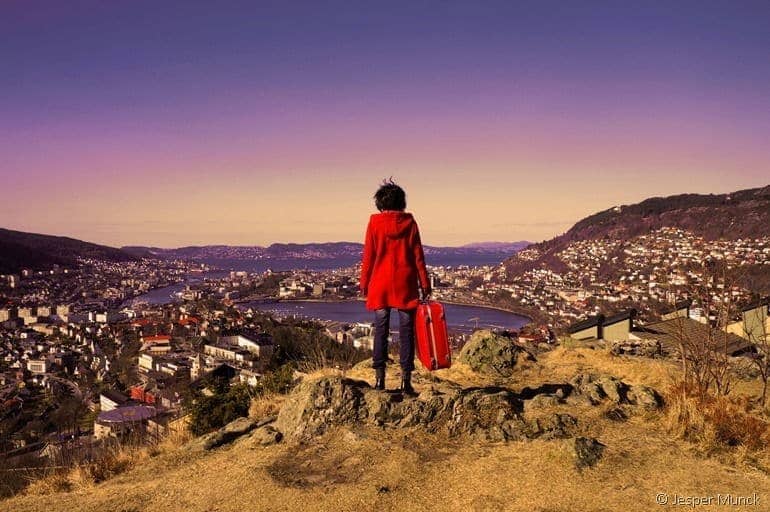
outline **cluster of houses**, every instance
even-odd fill
[[[291,275],[280,282],[278,293],[278,298],[311,298],[334,297],[343,298],[353,296],[358,292],[358,282],[357,277],[343,270],[330,270],[326,271],[293,271]]]
[[[659,355],[678,355],[681,346],[688,346],[693,343],[711,344],[709,348],[734,357],[756,352],[770,346],[770,316],[768,308],[769,300],[760,301],[743,308],[738,316],[724,326],[715,326],[713,320],[702,316],[692,317],[690,300],[680,303],[671,311],[652,322],[641,322],[637,317],[637,310],[631,309],[609,316],[598,314],[583,321],[572,324],[566,331],[572,340],[584,342],[604,341],[621,347],[636,344],[644,346],[655,346]]]
[[[0,307],[0,416],[15,422],[21,430],[8,433],[8,437],[0,441],[5,450],[35,442],[35,436],[46,436],[42,431],[30,432],[24,421],[44,396],[78,397],[94,414],[93,435],[97,438],[141,433],[160,434],[183,415],[182,399],[190,384],[212,372],[223,371],[233,378],[254,386],[260,378],[259,363],[270,359],[273,348],[272,338],[250,322],[249,315],[226,308],[196,310],[188,304],[145,305],[108,312],[98,310],[84,311],[81,303],[75,313],[69,305]]]
[[[512,298],[521,305],[546,311],[556,324],[565,325],[599,311],[599,302],[607,305],[624,302],[637,304],[640,310],[650,312],[656,304],[673,304],[688,297],[687,289],[706,284],[708,278],[702,274],[704,265],[709,260],[723,261],[732,268],[748,265],[767,265],[770,270],[770,238],[709,241],[682,229],[666,227],[625,241],[614,239],[584,240],[573,242],[554,256],[559,263],[531,269],[512,279],[500,281],[490,285],[511,294]],[[732,284],[727,291],[734,302],[748,302],[751,298],[751,292],[742,286]],[[520,251],[515,257],[521,262],[537,262],[544,254],[536,246]],[[717,286],[713,292],[721,294],[726,291]]]
[[[373,332],[373,327],[371,323],[347,323],[332,321],[334,322],[327,322],[325,326],[325,333],[340,344],[347,344],[359,349],[366,350],[373,350],[374,343]]]
[[[201,266],[181,261],[143,259],[134,261],[115,262],[81,258],[74,268],[66,268],[54,265],[52,269],[44,271],[34,271],[26,269],[17,274],[0,275],[0,294],[10,299],[18,306],[61,303],[74,305],[79,310],[114,310],[123,302],[153,289],[182,281],[192,272],[200,272],[204,270]]]

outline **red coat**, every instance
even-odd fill
[[[363,254],[360,284],[361,292],[367,295],[366,304],[367,309],[374,310],[389,307],[400,309],[415,309],[418,304],[418,283],[425,290],[430,288],[418,226],[411,214],[399,211],[385,211],[371,216],[367,228]]]

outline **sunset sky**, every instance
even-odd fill
[[[770,184],[770,1],[603,2],[599,1],[408,2],[109,1],[0,1],[0,227],[61,235],[112,245],[183,245],[362,240],[367,218],[374,210],[371,197],[382,178],[390,176],[404,186],[427,245],[455,245],[484,240],[541,240],[558,234],[589,213],[650,197],[688,192],[721,193]]]

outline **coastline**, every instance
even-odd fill
[[[478,304],[466,302],[451,301],[442,299],[440,302],[457,306],[462,306],[482,308],[499,311],[512,314],[523,318],[527,320],[531,323],[533,320],[531,316],[514,310],[508,309],[502,307],[484,304]],[[365,298],[360,297],[346,299],[342,298],[330,299],[313,299],[309,298],[295,299],[276,299],[276,302],[284,302],[291,303],[295,302],[310,303],[323,303],[346,302],[364,302]]]
[[[441,302],[446,304],[450,304],[460,306],[467,306],[490,309],[504,312],[516,315],[526,319],[530,322],[534,322],[533,321],[532,317],[526,314],[513,310],[498,306],[489,305],[485,304],[479,304],[464,302],[451,301],[442,299]]]

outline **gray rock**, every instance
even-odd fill
[[[584,386],[581,390],[581,394],[585,397],[590,404],[596,405],[602,402],[607,396],[603,389],[599,384],[593,383],[589,383]]]
[[[663,400],[660,394],[654,389],[650,387],[641,385],[637,385],[635,386],[631,386],[628,392],[629,401],[634,405],[640,406],[649,409],[657,409],[661,408],[663,404]]]
[[[573,442],[573,447],[575,459],[575,465],[578,469],[582,469],[592,467],[602,458],[605,447],[606,446],[594,438],[582,437],[576,437]]]
[[[476,372],[496,377],[510,377],[520,358],[534,360],[533,356],[523,348],[510,339],[493,333],[488,330],[479,330],[474,333],[459,353],[458,360],[466,364]]]
[[[447,426],[450,435],[468,435],[490,441],[518,440],[526,437],[525,424],[519,414],[523,408],[521,402],[510,391],[497,388],[477,388],[460,391],[456,396],[452,408],[452,416]]]
[[[627,355],[647,357],[659,357],[662,353],[662,344],[657,340],[625,340],[623,341],[616,341],[612,342],[610,352],[615,355]]]
[[[575,396],[579,397],[593,405],[609,400],[619,405],[628,404],[635,406],[639,406],[649,409],[656,409],[662,406],[663,400],[660,394],[651,387],[640,385],[630,385],[610,375],[600,375],[585,373],[580,373],[571,379],[570,383],[573,387]]]
[[[603,376],[596,381],[596,385],[600,387],[603,394],[610,400],[618,404],[626,403],[626,390],[628,386],[617,378],[610,376]]]
[[[202,437],[202,448],[205,450],[210,450],[231,442],[255,429],[258,423],[257,421],[246,417],[240,417],[216,431]]]
[[[614,407],[608,410],[604,413],[604,417],[611,420],[611,421],[620,422],[626,421],[628,419],[628,415],[621,405],[617,407]]]
[[[251,436],[254,441],[254,444],[264,446],[272,445],[280,442],[283,438],[283,434],[270,425],[266,425],[253,431]]]
[[[557,439],[570,437],[578,423],[576,418],[570,414],[562,413],[555,413],[550,415],[533,419],[528,423],[529,431],[529,438]]]
[[[562,391],[558,389],[557,394],[539,394],[533,397],[532,399],[524,401],[524,410],[527,411],[535,410],[557,406],[563,402],[562,398],[558,396],[558,393]]]
[[[330,426],[348,423],[356,423],[365,419],[368,415],[364,398],[364,390],[372,390],[367,382],[332,376],[313,381],[303,382],[293,391],[279,413],[274,427],[290,439],[307,439],[324,433]]]

